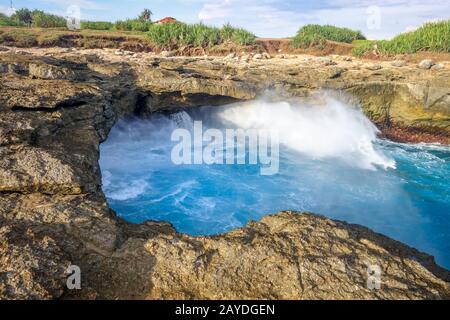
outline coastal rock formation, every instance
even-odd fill
[[[282,212],[223,235],[211,237],[193,237],[176,232],[167,222],[152,222],[136,225],[125,222],[110,210],[101,189],[101,175],[98,163],[99,144],[104,141],[115,122],[120,118],[209,104],[214,105],[255,98],[268,90],[288,98],[308,98],[318,89],[336,89],[351,95],[387,135],[417,130],[416,139],[437,139],[444,142],[449,138],[449,70],[421,70],[414,66],[398,68],[385,64],[380,70],[367,70],[356,60],[325,64],[313,57],[303,56],[293,59],[275,59],[250,61],[226,61],[222,58],[168,58],[143,55],[140,59],[116,55],[106,50],[64,51],[53,50],[49,56],[43,48],[30,54],[0,53],[0,299],[97,298],[150,298],[193,298],[368,299],[377,298],[446,299],[450,297],[449,272],[436,265],[432,257],[362,227],[331,220],[316,215]],[[82,290],[68,290],[66,286],[66,270],[72,264],[81,268]],[[381,289],[370,289],[367,284],[371,265],[381,270]]]

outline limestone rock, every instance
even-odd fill
[[[250,55],[244,55],[240,57],[241,61],[245,62],[249,62],[250,60]]]
[[[137,225],[122,220],[109,208],[101,189],[101,179],[98,161],[100,145],[118,119],[160,111],[169,112],[179,107],[193,107],[207,104],[218,105],[236,101],[253,99],[270,88],[294,98],[304,98],[321,89],[344,91],[362,104],[363,111],[386,133],[393,128],[404,131],[426,129],[442,143],[449,137],[450,87],[448,69],[430,72],[415,68],[396,68],[386,64],[382,73],[356,68],[357,61],[345,65],[346,69],[324,65],[319,59],[302,56],[246,63],[220,58],[187,57],[174,59],[146,58],[147,63],[119,60],[113,51],[98,59],[80,50],[75,54],[65,52],[51,56],[0,54],[0,155],[0,299],[96,298],[101,299],[191,299],[195,298],[220,299],[449,299],[449,272],[435,264],[432,257],[360,226],[351,225],[311,214],[282,212],[223,235],[211,237],[194,237],[179,233],[166,222],[148,222]],[[65,271],[69,264],[79,265],[82,271],[82,291],[68,291],[65,287]],[[380,290],[369,290],[366,285],[368,264],[382,268],[382,285]]]
[[[155,287],[148,296],[153,299],[366,299],[377,298],[382,299],[447,298],[449,293],[449,285],[443,280],[438,279],[433,273],[439,274],[443,270],[423,267],[423,263],[432,265],[432,261],[418,252],[372,232],[365,228],[340,222],[309,214],[300,214],[292,212],[283,212],[276,215],[264,217],[261,222],[250,223],[247,227],[233,231],[224,236],[212,237],[200,237],[195,240],[195,245],[190,244],[191,239],[186,236],[151,239],[143,245],[152,256],[159,257],[154,267],[152,280]],[[374,291],[367,286],[367,276],[368,268],[375,265],[382,269],[382,288]],[[420,277],[421,281],[414,281],[414,277]]]
[[[426,60],[422,60],[418,65],[419,68],[422,69],[428,70],[429,69],[434,65],[434,62],[430,59],[424,59]]]
[[[259,54],[255,54],[253,57],[253,60],[259,60],[263,59],[263,55],[258,53]]]
[[[66,270],[71,264],[64,252],[51,237],[44,235],[40,235],[39,232],[29,228],[24,229],[10,224],[0,224],[0,300],[9,299],[49,299],[61,297],[66,283]]]
[[[160,55],[160,56],[168,58],[166,57],[173,57],[177,54],[176,53],[175,51],[167,51],[165,50],[161,52]]]
[[[382,66],[378,64],[374,64],[370,63],[369,64],[365,64],[364,67],[365,69],[369,70],[374,71],[382,69]]]
[[[407,65],[407,62],[403,60],[394,60],[396,61],[392,61],[391,64],[392,66],[397,67],[403,67]]]
[[[441,63],[436,63],[438,64],[434,64],[431,68],[433,70],[441,70],[445,68],[445,66]]]
[[[337,63],[331,59],[327,57],[319,57],[318,59],[319,63],[320,63],[325,66],[328,66],[337,65]]]
[[[234,59],[236,57],[235,53],[231,53],[227,55],[227,57],[226,55],[224,59],[229,60]]]

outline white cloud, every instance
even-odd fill
[[[285,36],[294,34],[297,30],[299,26],[299,21],[309,21],[310,19],[307,14],[286,10],[278,9],[274,0],[247,0],[244,5],[243,1],[233,0],[223,0],[221,1],[207,1],[198,13],[198,18],[206,22],[219,25],[229,22],[234,25],[246,28],[260,36],[271,37]]]
[[[300,26],[308,23],[331,24],[360,30],[370,38],[376,39],[389,38],[403,31],[409,26],[418,26],[431,19],[440,17],[450,11],[448,1],[436,0],[423,1],[415,0],[325,0],[322,4],[323,9],[308,9],[306,2],[298,1],[286,1],[294,9],[289,10],[278,1],[272,0],[248,0],[244,2],[236,0],[206,0],[198,13],[198,18],[212,24],[222,24],[227,22],[247,28],[260,36],[269,37],[293,36]],[[380,12],[380,21],[379,28],[372,28],[368,22],[370,15],[366,8],[377,6]]]
[[[227,17],[231,15],[232,13],[232,9],[231,11],[233,1],[229,0],[226,0],[222,2],[218,1],[215,3],[208,3],[204,4],[204,5],[198,14],[198,18],[201,20],[210,20],[214,19]]]

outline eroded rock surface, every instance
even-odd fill
[[[445,142],[449,135],[449,69],[423,70],[413,66],[395,67],[384,63],[380,69],[367,71],[358,60],[333,58],[333,63],[307,56],[285,59],[239,61],[220,58],[167,58],[142,55],[142,58],[124,57],[100,50],[60,52],[53,50],[51,56],[39,55],[39,49],[33,54],[13,55],[6,52],[0,55],[0,299],[29,298],[39,299],[58,298],[147,298],[152,299],[175,298],[256,298],[307,299],[376,298],[449,299],[449,272],[435,265],[433,258],[360,226],[350,225],[310,214],[283,212],[224,235],[212,237],[193,237],[177,233],[168,223],[148,222],[141,225],[130,224],[120,219],[109,209],[101,189],[101,179],[98,161],[100,143],[106,139],[110,129],[119,118],[187,107],[252,99],[269,90],[288,97],[307,97],[317,89],[338,89],[353,95],[369,116],[386,132],[418,130],[418,138],[440,139]],[[65,284],[67,266],[79,265],[82,272],[82,291],[70,291]],[[372,265],[379,266],[382,272],[381,290],[371,290],[367,288],[368,268]]]

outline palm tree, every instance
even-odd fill
[[[150,22],[151,21],[151,17],[153,14],[153,12],[149,9],[144,9],[141,14],[140,13],[139,19],[146,22]]]

